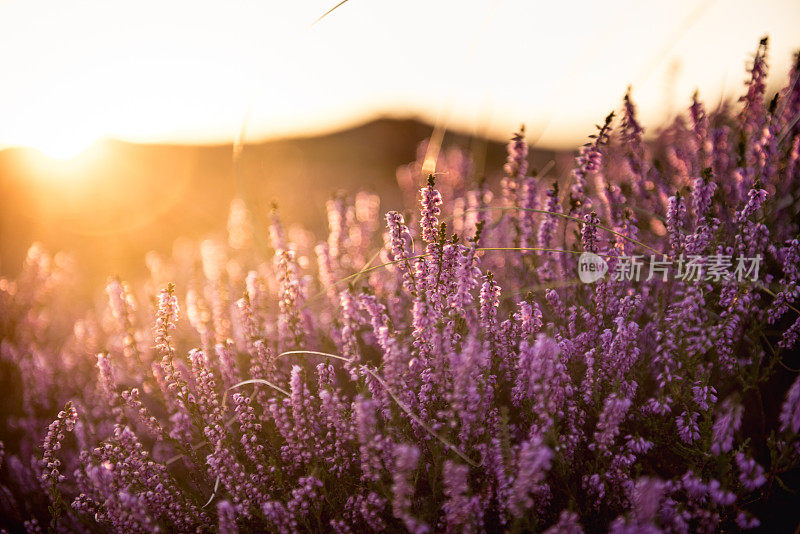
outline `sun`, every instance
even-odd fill
[[[30,146],[49,158],[58,161],[68,161],[76,158],[82,154],[96,142],[98,138],[93,136],[71,135],[68,132],[63,134],[50,136],[46,135],[40,137],[30,144]]]

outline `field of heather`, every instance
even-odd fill
[[[625,95],[587,136],[570,169],[531,166],[525,128],[511,136],[501,180],[481,179],[468,152],[445,146],[433,163],[423,141],[419,159],[396,171],[402,194],[386,199],[373,192],[348,190],[313,208],[328,213],[326,235],[285,223],[280,204],[271,208],[238,197],[230,206],[227,226],[203,239],[181,239],[170,254],[147,255],[148,274],[125,280],[112,276],[87,299],[76,289],[83,267],[63,253],[33,243],[20,271],[0,277],[0,532],[221,532],[425,532],[672,533],[741,531],[798,532],[800,525],[800,350],[800,52],[777,92],[767,91],[767,39],[752,56],[738,103],[715,105],[686,95],[687,107],[666,125],[643,125],[637,117],[634,90]]]

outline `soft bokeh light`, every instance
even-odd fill
[[[5,77],[0,89],[0,145],[30,145],[56,157],[69,157],[101,136],[148,142],[231,142],[247,119],[248,138],[314,133],[346,126],[377,114],[414,115],[473,132],[505,137],[523,121],[542,145],[577,144],[620,98],[631,82],[645,123],[658,124],[667,113],[683,108],[696,87],[710,101],[739,95],[744,64],[763,34],[771,36],[770,64],[783,77],[793,49],[800,46],[795,24],[800,18],[800,2],[772,0],[757,3],[744,0],[657,3],[614,0],[608,2],[448,1],[349,1],[311,29],[308,25],[336,3],[329,0],[201,2],[66,2],[44,1],[6,1],[0,4],[0,67]]]

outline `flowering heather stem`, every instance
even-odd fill
[[[440,206],[442,202],[441,196],[439,192],[435,187],[435,179],[432,174],[428,178],[427,186],[421,189],[421,217],[420,224],[423,241],[430,244],[436,242],[439,230],[439,226],[438,217],[441,213]]]

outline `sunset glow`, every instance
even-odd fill
[[[764,34],[771,35],[770,60],[776,72],[785,72],[797,42],[794,21],[800,20],[800,3],[787,1],[749,2],[676,1],[657,5],[620,0],[608,2],[537,3],[514,0],[487,2],[348,2],[311,29],[308,25],[335,4],[327,0],[300,2],[143,2],[133,5],[94,1],[67,4],[48,0],[35,2],[12,1],[0,3],[0,66],[5,78],[0,90],[0,145],[30,145],[56,157],[67,157],[102,136],[145,142],[232,142],[246,118],[251,139],[333,130],[382,114],[420,116],[430,121],[447,116],[447,126],[503,138],[523,121],[542,144],[569,145],[580,141],[622,96],[630,83],[644,119],[653,122],[688,104],[684,96],[697,89],[710,100],[738,96],[741,70],[754,42]],[[425,21],[422,35],[415,28]]]

